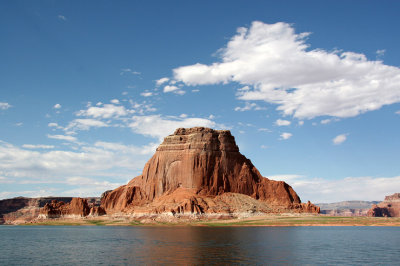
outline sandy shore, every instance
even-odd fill
[[[44,225],[99,226],[208,226],[212,227],[221,226],[400,226],[400,218],[372,217],[344,217],[316,215],[304,215],[282,214],[280,215],[260,215],[242,218],[207,219],[198,219],[198,217],[177,217],[166,219],[155,216],[151,217],[143,217],[139,219],[130,217],[113,217],[107,216],[79,218],[43,219],[25,223],[15,223],[22,225]]]

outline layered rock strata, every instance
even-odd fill
[[[376,217],[400,217],[400,193],[395,193],[395,194],[388,196],[386,196],[384,201],[372,206],[372,208],[368,211],[367,215],[369,216]]]
[[[127,184],[104,194],[101,203],[107,214],[118,213],[189,213],[193,214],[227,212],[242,208],[239,198],[254,201],[249,211],[253,209],[272,212],[288,210],[296,212],[303,212],[318,213],[320,208],[310,203],[301,203],[300,199],[292,187],[282,181],[276,181],[263,177],[249,159],[241,154],[234,138],[228,130],[215,130],[208,128],[197,127],[188,129],[182,128],[177,129],[173,135],[167,136],[159,146],[151,159],[147,162],[141,175],[133,179]],[[224,196],[228,203],[221,200]],[[229,197],[236,194],[237,196]]]
[[[90,215],[95,216],[104,215],[105,213],[104,209],[99,206],[93,206],[95,205],[90,206],[87,199],[81,198],[72,198],[72,200],[68,203],[61,201],[54,200],[50,203],[46,203],[46,205],[42,208],[40,210],[39,218],[58,218],[79,217],[84,217]]]
[[[329,216],[367,216],[367,213],[373,205],[379,203],[378,201],[341,201],[343,202],[327,203],[316,203],[320,208],[320,214],[323,214]]]
[[[38,217],[40,209],[47,203],[49,203],[53,200],[63,201],[69,203],[72,199],[72,197],[49,197],[35,198],[17,197],[15,198],[0,200],[0,223],[11,224],[28,222],[32,221]]]

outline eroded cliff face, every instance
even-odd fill
[[[53,197],[33,198],[17,197],[15,198],[0,200],[0,224],[4,223],[7,224],[19,223],[32,221],[38,217],[40,209],[47,203],[49,203],[53,200],[63,201],[67,203],[71,201],[73,197],[59,197],[55,198]]]
[[[373,205],[371,209],[369,210],[367,214],[368,216],[377,217],[400,217],[400,193],[395,193],[395,194],[388,196],[386,196],[384,201],[376,205]]]
[[[61,201],[54,200],[49,203],[46,203],[44,207],[40,209],[39,218],[52,218],[75,217],[84,217],[89,215],[94,216],[104,215],[105,213],[104,209],[99,206],[94,206],[93,204],[89,204],[87,199],[83,198],[72,198],[70,202],[68,203]]]
[[[215,130],[208,128],[197,127],[188,129],[182,128],[177,129],[173,135],[167,136],[157,149],[153,157],[147,162],[141,175],[133,179],[126,185],[105,194],[102,200],[102,205],[107,213],[122,212],[128,213],[143,212],[170,212],[209,213],[217,212],[224,206],[219,206],[220,201],[216,198],[226,193],[234,193],[246,195],[265,204],[265,208],[288,209],[299,212],[309,212],[318,213],[320,208],[310,203],[303,204],[294,190],[287,183],[280,181],[275,181],[262,177],[251,161],[241,154],[234,138],[228,130]],[[231,208],[239,208],[240,202]]]

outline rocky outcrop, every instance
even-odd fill
[[[100,206],[94,206],[90,208],[89,216],[101,216],[106,214],[105,210]]]
[[[10,224],[19,223],[29,222],[37,218],[39,214],[40,208],[44,207],[45,203],[49,203],[53,200],[57,200],[66,202],[70,202],[72,199],[72,197],[53,197],[33,198],[17,197],[15,198],[0,200],[0,223]]]
[[[110,192],[104,193],[101,203],[107,213],[167,212],[172,213],[210,213],[220,210],[223,206],[218,197],[228,193],[244,195],[264,204],[266,209],[287,210],[298,212],[307,212],[318,213],[320,208],[308,202],[304,205],[292,187],[284,182],[271,180],[262,176],[250,160],[241,154],[234,138],[228,130],[215,130],[208,128],[197,127],[188,129],[182,128],[177,129],[174,134],[166,137],[153,156],[146,164],[141,175],[133,179],[129,183]]]
[[[58,218],[63,217],[74,216],[83,217],[89,215],[90,210],[87,199],[79,198],[72,198],[71,202],[67,203],[60,201],[54,200],[50,203],[47,203],[41,210],[40,208],[40,213],[39,218]]]
[[[0,200],[0,224],[4,223],[7,224],[14,224],[25,223],[33,221],[39,216],[41,208],[55,200],[55,201],[62,202],[66,204],[70,203],[73,199],[73,197],[45,197],[35,198],[17,197],[15,198]],[[100,197],[90,197],[86,199],[90,208],[97,207],[100,205]],[[98,212],[102,214],[102,211]]]
[[[388,196],[386,196],[384,201],[372,206],[372,207],[368,212],[367,216],[378,217],[400,217],[400,193],[395,193],[395,194]]]

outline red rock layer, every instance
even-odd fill
[[[234,138],[228,130],[217,130],[197,127],[188,129],[182,128],[177,129],[174,134],[166,137],[153,156],[146,164],[141,175],[133,179],[126,185],[118,188],[103,196],[102,205],[108,213],[119,212],[132,212],[132,207],[149,204],[161,197],[172,193],[180,187],[192,191],[191,196],[184,201],[195,202],[191,197],[215,197],[227,192],[243,194],[267,203],[272,206],[282,207],[301,212],[319,212],[319,208],[309,203],[303,205],[296,193],[287,183],[280,181],[275,181],[262,177],[251,161],[241,154]],[[196,204],[192,204],[189,208],[197,211]]]
[[[64,216],[79,216],[83,217],[89,215],[91,210],[86,199],[78,198],[72,198],[71,203],[65,203],[62,201],[53,200],[51,203],[47,203],[44,207],[40,209],[40,216],[48,218],[58,218]]]
[[[388,196],[386,196],[384,201],[376,205],[373,205],[371,209],[369,210],[367,214],[368,216],[377,217],[400,217],[400,193],[395,193],[395,194]]]

